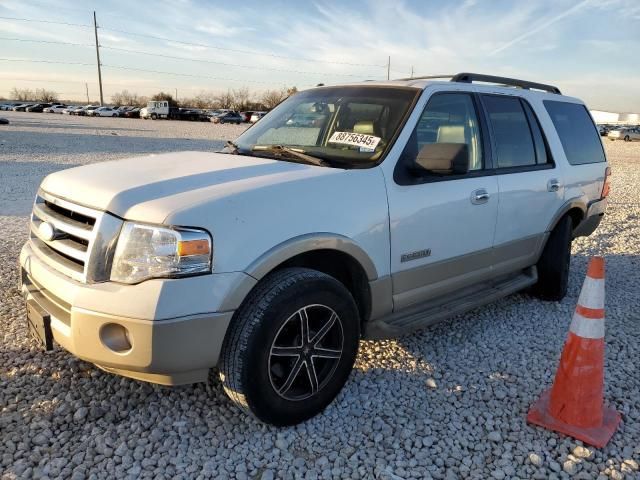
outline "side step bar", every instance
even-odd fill
[[[528,287],[536,283],[538,278],[536,267],[532,266],[516,274],[485,282],[460,290],[434,300],[416,305],[404,310],[376,320],[365,327],[365,338],[372,339],[392,338],[423,328],[448,318],[492,302]]]

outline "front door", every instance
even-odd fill
[[[491,251],[496,223],[498,203],[498,186],[496,177],[485,169],[486,150],[481,133],[476,101],[470,92],[437,92],[431,96],[400,158],[392,180],[388,181],[389,208],[390,212],[391,264],[394,306],[395,311],[447,294],[458,288],[478,282],[489,275],[491,267]],[[415,160],[424,146],[439,143],[443,149],[459,149],[465,145],[468,153],[468,172],[419,172],[415,167]]]

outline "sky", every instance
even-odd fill
[[[191,97],[202,91],[220,92],[247,86],[256,95],[265,90],[295,86],[301,89],[321,83],[333,84],[372,79],[386,79],[389,56],[391,79],[416,75],[451,74],[464,71],[507,76],[557,85],[565,94],[582,98],[591,109],[640,113],[640,0],[417,0],[269,1],[159,0],[155,1],[109,0],[0,0],[0,96],[8,97],[11,88],[45,88],[56,91],[61,99],[86,100],[86,86],[92,101],[99,98],[93,18],[96,10],[105,101],[115,92],[125,89],[146,96],[162,90],[179,94],[178,98]]]

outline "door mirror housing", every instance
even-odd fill
[[[463,143],[432,143],[423,146],[414,161],[412,170],[418,175],[449,175],[464,174],[469,171],[469,153],[467,144]]]

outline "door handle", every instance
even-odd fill
[[[547,190],[550,192],[557,192],[560,188],[560,184],[558,180],[556,179],[550,179],[547,183]]]
[[[481,204],[487,203],[489,201],[490,197],[490,196],[486,189],[482,188],[482,189],[475,190],[471,195],[471,203],[476,205]]]

